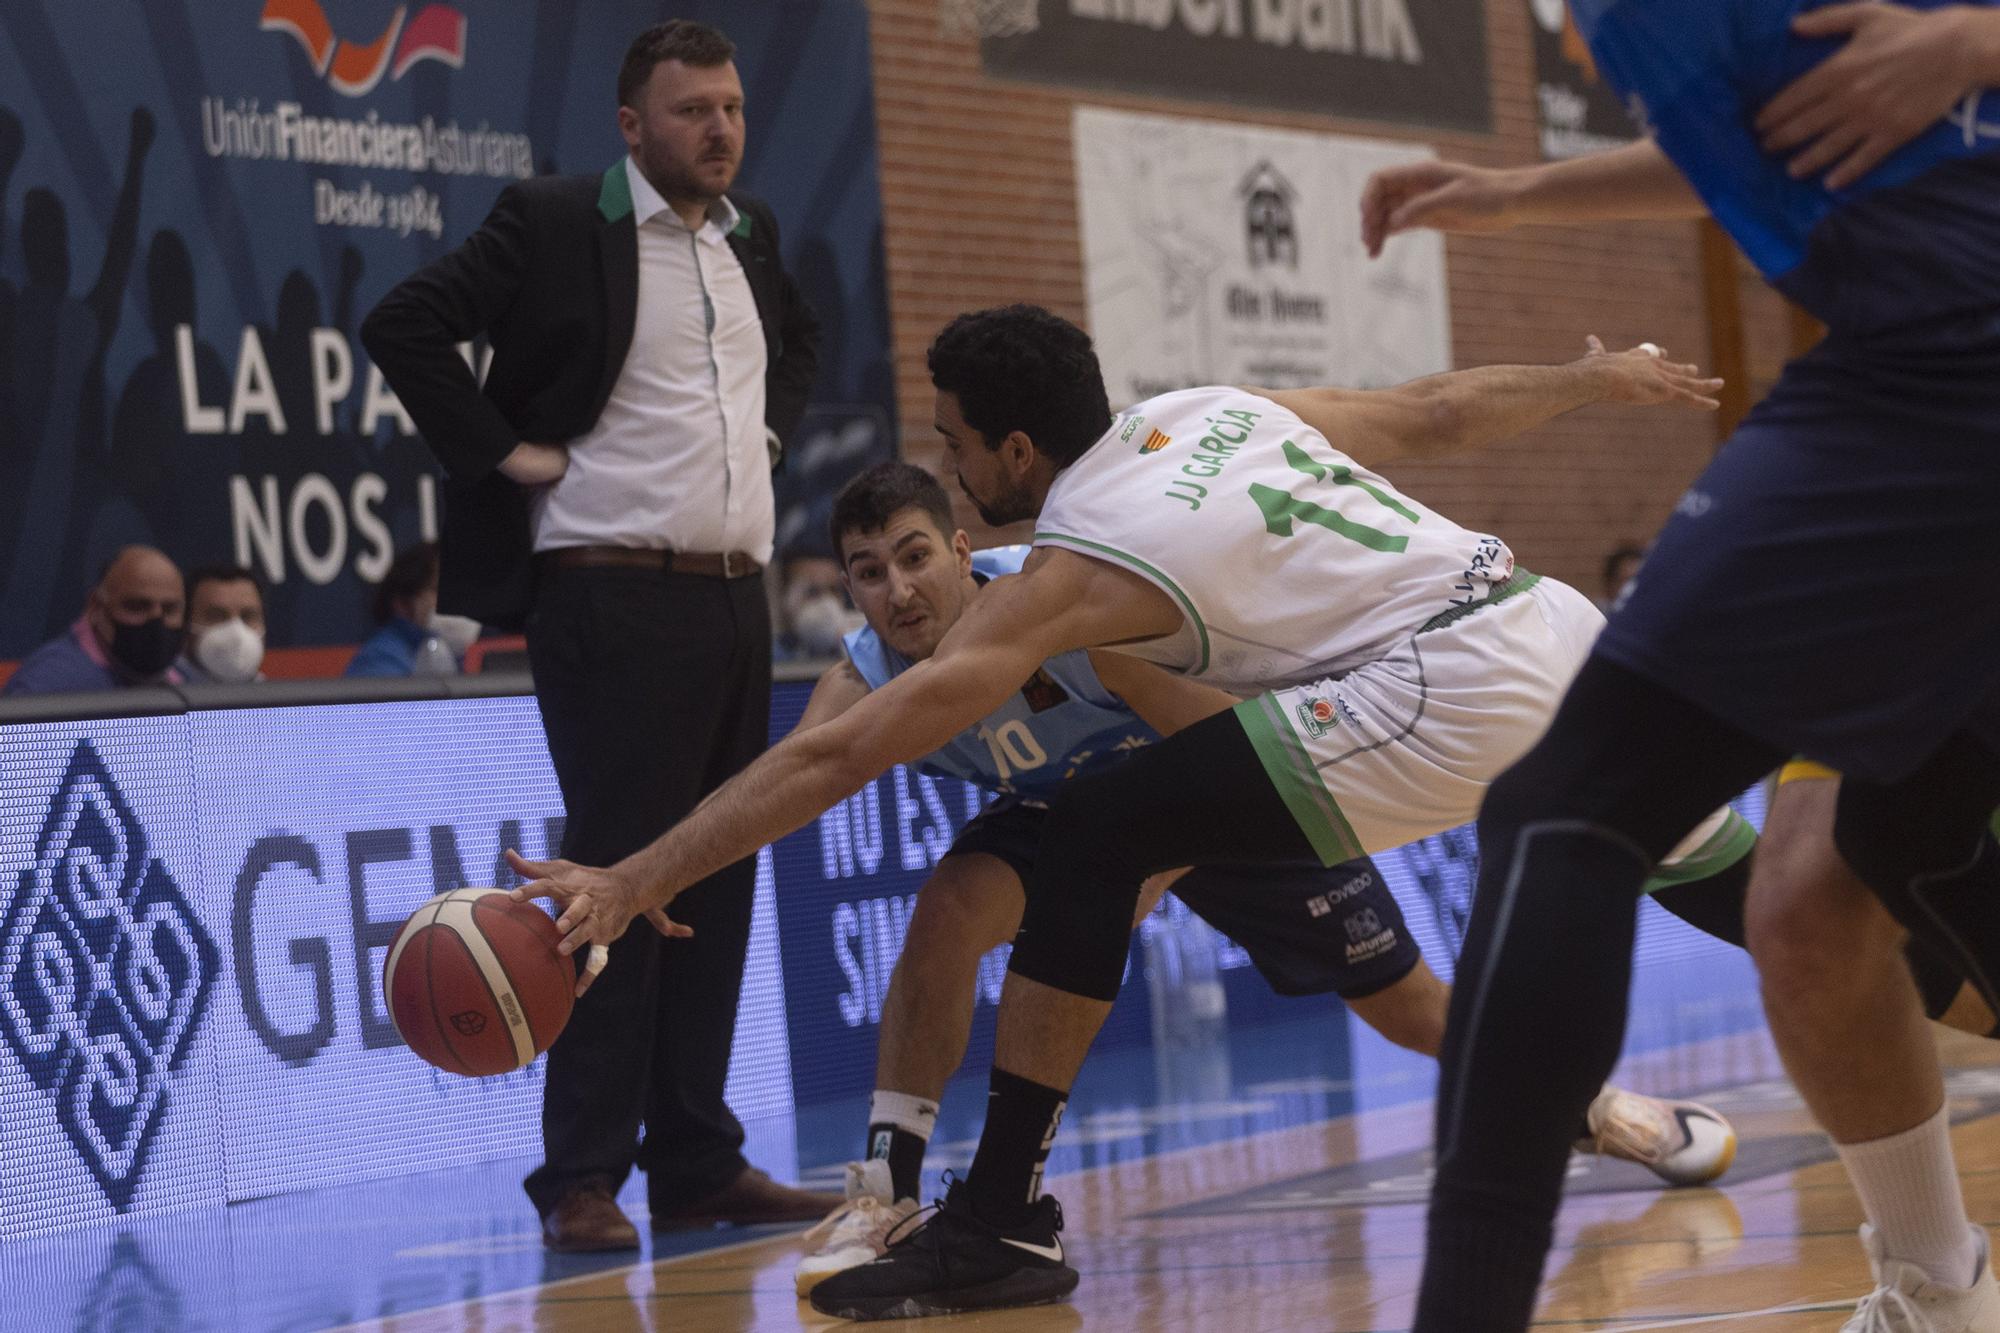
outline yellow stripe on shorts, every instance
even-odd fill
[[[1777,780],[1779,785],[1801,781],[1838,779],[1841,775],[1838,771],[1827,766],[1807,759],[1795,759],[1786,763],[1779,772]]]

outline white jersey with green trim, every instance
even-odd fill
[[[1185,613],[1181,630],[1117,649],[1243,694],[1336,676],[1379,657],[1434,618],[1487,597],[1513,573],[1513,553],[1496,537],[1467,530],[1398,492],[1388,481],[1364,469],[1281,404],[1242,390],[1217,386],[1172,392],[1139,403],[1116,417],[1109,432],[1056,477],[1037,522],[1034,544],[1066,549],[1131,569],[1164,590]]]

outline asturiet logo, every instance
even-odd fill
[[[362,43],[337,38],[319,0],[266,0],[259,23],[260,30],[288,33],[304,48],[315,70],[332,88],[348,96],[359,97],[371,92],[386,74],[393,80],[400,79],[414,64],[433,59],[456,69],[463,66],[468,18],[458,9],[446,4],[428,4],[405,24],[407,6],[397,6],[384,30],[372,42]]]
[[[177,882],[150,848],[148,837],[94,746],[78,741],[36,839],[33,861],[21,874],[0,924],[0,1033],[36,1088],[54,1101],[57,1121],[115,1209],[129,1209],[167,1108],[170,1076],[183,1068],[220,969],[218,951]]]

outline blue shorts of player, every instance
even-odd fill
[[[1367,998],[1403,980],[1422,959],[1398,905],[1372,861],[1364,858],[1327,868],[1314,861],[1194,866],[1169,889],[1202,919],[1242,947],[1276,994],[1292,996],[1332,993],[1349,1000]],[[1029,884],[1048,810],[1002,797],[961,831],[949,854],[983,853],[997,857]]]
[[[2000,749],[2000,695],[1993,689],[2000,660],[2000,437],[2000,308],[1982,317],[1960,317],[1899,338],[1851,338],[1836,334],[1795,362],[1683,497],[1597,645],[1597,653],[1642,674],[1760,740],[1878,782],[1899,778],[1961,726]]]
[[[1758,106],[1840,44],[1796,38],[1790,21],[1808,0],[1572,0],[1576,17],[1606,79],[1650,115],[1658,143],[1768,278],[1830,328],[1820,347],[1794,363],[1679,503],[1625,604],[1615,612],[1597,650],[1762,741],[1871,780],[1896,780],[1961,726],[1990,741],[2000,737],[1988,686],[2000,653],[2000,547],[1991,520],[2000,507],[2000,126],[1973,101],[1932,125],[1851,189],[1829,193],[1818,179],[1793,180],[1759,145],[1750,124]]]

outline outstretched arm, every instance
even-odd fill
[[[565,934],[562,952],[616,939],[636,915],[652,915],[691,885],[798,828],[890,767],[926,755],[997,708],[1052,655],[1080,647],[1163,635],[1179,628],[1181,614],[1168,597],[1134,574],[1069,552],[1051,551],[1034,555],[1022,574],[989,584],[929,659],[856,701],[837,717],[790,735],[703,801],[688,817],[645,849],[603,871],[562,861],[532,863],[509,852],[513,868],[534,881],[514,891],[517,898],[548,897],[566,905],[557,925]]]
[[[1592,336],[1588,354],[1576,361],[1556,366],[1489,366],[1428,376],[1388,390],[1357,390],[1329,387],[1288,390],[1253,390],[1289,409],[1354,460],[1370,467],[1398,458],[1444,454],[1476,448],[1519,435],[1579,407],[1597,403],[1664,404],[1716,409],[1721,379],[1704,378],[1696,365],[1670,362],[1652,343],[1622,353],[1610,353]]]
[[[1164,737],[1235,706],[1240,700],[1225,691],[1176,675],[1130,655],[1108,651],[1093,651],[1089,656],[1098,680],[1149,726]]]
[[[144,161],[154,140],[155,124],[151,111],[139,106],[130,115],[130,137],[122,182],[107,235],[106,248],[100,273],[84,301],[97,318],[100,353],[109,346],[115,336],[136,246]]]
[[[850,660],[843,660],[820,676],[799,720],[790,734],[795,735],[831,721],[841,716],[870,692],[870,688]]]
[[[1366,184],[1361,201],[1362,240],[1372,258],[1379,255],[1387,238],[1421,227],[1453,232],[1491,232],[1523,225],[1704,217],[1703,201],[1650,137],[1622,147],[1562,161],[1514,168],[1489,168],[1432,160],[1377,171]]]

